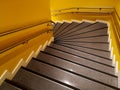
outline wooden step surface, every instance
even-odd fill
[[[80,51],[84,51],[84,52],[92,54],[100,57],[110,59],[110,52],[102,51],[89,48],[75,45],[66,43],[67,44],[62,43],[60,44],[58,45],[60,45],[74,49],[76,49]],[[111,59],[110,65],[112,65],[112,61]],[[55,44],[55,43],[54,42],[54,44]]]
[[[59,90],[70,90],[70,88],[63,86],[53,81],[49,80],[48,79],[33,73],[26,70],[22,68],[21,68],[17,74],[13,79],[14,82],[20,84],[20,85],[30,89],[31,90],[56,90],[54,89]]]
[[[68,54],[76,55],[76,56],[85,58],[99,63],[104,64],[111,66],[113,65],[111,65],[112,61],[111,59],[107,59],[100,57],[94,55],[86,52],[75,49],[68,47],[56,44],[54,44],[52,43],[50,47],[49,46],[46,50],[49,48],[50,48],[62,51],[63,52],[70,53]]]
[[[68,86],[76,87],[76,88],[75,90],[79,89],[84,90],[88,90],[89,87],[89,90],[115,90],[115,87],[111,87],[97,83],[84,77],[81,77],[74,74],[70,72],[68,72],[65,70],[63,70],[59,68],[55,67],[45,63],[34,60],[32,60],[29,64],[27,68],[33,71],[39,73],[37,74],[42,74],[51,78],[54,78],[56,81],[66,84],[70,85]]]
[[[79,74],[89,78],[92,79],[97,82],[98,80],[98,84],[100,82],[101,83],[105,83],[110,85],[118,87],[117,86],[117,79],[119,78],[115,77],[112,76],[108,75],[107,75],[103,73],[101,73],[92,69],[82,66],[79,65],[68,61],[62,59],[48,54],[41,52],[38,56],[36,60],[42,61],[48,63],[53,64],[51,65],[57,66],[70,71],[75,73],[79,75]]]
[[[0,86],[0,90],[23,90],[13,85],[6,82],[2,82],[4,83]]]

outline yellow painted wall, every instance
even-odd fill
[[[49,0],[0,0],[0,33],[9,30],[24,26],[35,23],[42,22],[50,20],[50,4]]]
[[[118,0],[117,4],[116,4],[115,8],[119,15],[120,17],[120,0]]]
[[[48,0],[0,0],[0,85],[6,78],[11,80],[21,66],[26,66],[29,62],[33,56],[37,56],[39,51],[44,49],[47,44],[46,42],[48,41],[51,41],[51,37],[53,36],[52,31],[51,32],[47,32],[47,31],[52,29],[52,24],[49,22],[46,21],[51,21],[50,10],[50,1]],[[5,35],[2,34],[8,31],[11,31],[17,28],[27,27],[28,26],[33,26],[31,25],[35,25],[37,26],[27,28],[25,29],[21,29],[21,31],[19,31]],[[38,25],[39,23],[43,23],[41,22],[47,22],[47,23],[42,24]],[[51,42],[47,42],[49,43]]]
[[[82,7],[97,8],[109,8],[114,7],[116,3],[118,0],[51,0],[51,10],[56,10],[68,8],[75,7]]]

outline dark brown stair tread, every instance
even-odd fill
[[[110,59],[110,52],[107,52],[93,49],[84,47],[76,46],[78,45],[66,44],[68,43],[64,44],[65,43],[61,44],[63,43],[59,44],[59,45],[63,45],[69,47],[79,50],[83,51],[96,55],[101,57]],[[112,60],[109,64],[108,62],[107,64],[112,65]],[[91,52],[92,52],[93,53],[91,53]]]
[[[94,43],[80,42],[76,42],[78,43],[72,42],[57,42],[60,43],[66,43],[76,45],[90,48],[97,49],[103,51],[101,50],[105,51],[109,51],[109,44],[105,43]]]
[[[84,22],[80,23],[77,27],[70,29],[66,29],[69,30],[65,32],[63,36],[62,34],[62,37],[69,35],[74,32],[78,30],[86,27],[92,24],[87,22]],[[56,37],[55,36],[55,38],[56,38]]]
[[[69,62],[56,57],[54,57],[54,56],[43,53],[40,53],[38,57],[37,56],[38,60],[52,64],[63,68],[69,70],[69,71],[77,73],[85,76],[89,78],[91,78],[104,83],[118,87],[117,86],[117,80],[118,78],[107,75],[96,71],[85,67],[83,66],[82,66]]]
[[[107,27],[107,24],[102,23],[98,22],[94,23],[89,26],[82,29],[81,30],[79,28],[78,33],[79,31],[80,30],[82,32],[80,33],[87,32],[93,30],[94,30]]]
[[[95,30],[87,32],[81,34],[80,35],[81,31],[72,33],[72,34],[65,36],[63,38],[61,37],[56,39],[68,39],[73,38],[71,39],[76,38],[87,37],[96,36],[105,35],[109,35],[107,33],[107,29],[109,28],[106,27],[104,28]]]
[[[80,23],[76,22],[72,22],[68,27],[63,30],[62,31],[59,35],[55,36],[58,37],[62,37],[65,33],[74,28],[78,26]]]
[[[25,70],[21,68],[17,74],[13,79],[14,82],[18,83],[27,87],[31,88],[31,90],[70,90],[70,88],[68,88],[57,83],[42,77],[30,72]]]
[[[97,22],[92,24],[91,24],[85,27],[83,25],[80,25],[80,27],[84,27],[84,28],[75,29],[73,32],[73,29],[71,33],[68,33],[68,37],[69,36],[72,34],[73,35],[75,33],[80,33],[78,32],[83,33],[90,31],[100,29],[107,27],[107,25],[102,23]],[[65,37],[67,36],[66,34]],[[86,23],[86,22],[85,21],[85,23]]]
[[[0,90],[23,90],[19,88],[17,88],[17,87],[10,84],[6,82],[2,82],[4,83],[0,86]]]
[[[70,23],[66,22],[65,21],[62,25],[57,31],[55,35],[55,36],[59,35],[62,31],[70,25]]]
[[[111,61],[104,58],[99,57],[91,54],[86,53],[83,51],[79,51],[79,50],[67,47],[61,45],[55,44],[52,43],[50,47],[53,47],[51,48],[55,49],[68,53],[79,56],[83,57],[87,59],[92,59],[90,60],[94,61],[105,64],[110,65],[112,64],[112,59]],[[49,48],[49,47],[48,46],[48,48]],[[91,51],[91,53],[92,53],[92,52]]]
[[[53,29],[54,33],[55,33],[57,29],[61,26],[62,23],[57,22],[54,27]]]
[[[38,61],[33,60],[28,64],[27,68],[34,71],[35,72],[42,74],[55,79],[59,81],[67,84],[73,86],[82,90],[88,90],[86,89],[93,90],[115,90],[111,87],[108,87],[108,86],[97,83],[91,80],[89,80],[86,78],[75,75],[71,73],[69,73],[65,71],[49,65],[47,64],[46,64],[39,62],[38,64]]]
[[[51,48],[47,47],[45,51],[46,52],[54,55],[68,60],[73,60],[71,61],[77,62],[81,64],[86,65],[88,66],[96,69],[107,73],[115,75],[114,74],[114,68],[109,67],[99,63],[94,62],[90,60],[83,58],[70,54],[64,52]]]
[[[83,38],[69,39],[63,39],[59,41],[63,41],[66,42],[67,41],[68,42],[69,41],[78,43],[76,42],[97,42],[102,43],[106,42],[104,43],[108,42],[108,36],[104,35],[106,36],[102,36],[88,37]]]

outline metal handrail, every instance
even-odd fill
[[[101,11],[103,9],[112,9],[113,10],[115,8],[95,8],[83,7],[71,7],[73,8],[68,8],[56,10],[52,10],[52,12],[59,12],[68,10],[77,9],[75,10],[86,9],[97,9]]]
[[[55,23],[52,21],[44,21],[46,22],[41,22],[39,23],[26,26],[17,28],[15,29],[9,30],[5,32],[0,33],[0,37],[3,36],[13,33],[24,30],[25,29],[33,27],[46,23]]]
[[[120,17],[117,12],[116,9],[114,11],[116,16],[120,22]],[[119,39],[120,37],[120,32],[118,30],[117,32]],[[117,27],[117,30],[120,29],[120,25],[118,29]]]
[[[0,54],[1,54],[19,45],[27,43],[29,41],[34,38],[38,36],[37,34],[36,36],[28,38],[24,40],[13,45],[2,50],[0,50]],[[55,23],[53,21],[49,21],[49,22],[45,22],[40,24],[35,25],[23,28],[25,29],[39,25],[46,23],[52,22],[50,23]],[[47,32],[48,33],[52,31],[50,28],[49,30],[41,31],[42,32],[38,35],[40,35]],[[15,31],[13,32],[7,34],[10,34],[16,32],[18,31]],[[19,31],[23,30],[21,29],[19,30],[17,30]],[[5,33],[5,35],[6,35],[6,34]]]

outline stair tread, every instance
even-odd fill
[[[4,83],[0,86],[0,90],[23,90],[19,88],[6,82],[2,82]]]
[[[65,39],[76,38],[87,37],[96,36],[100,35],[98,36],[103,35],[109,35],[107,34],[107,30],[108,28],[106,26],[105,28],[94,30],[92,30],[87,32],[81,33],[81,31],[80,31],[77,33],[75,32],[69,35],[67,35],[63,37],[57,38],[58,39]]]
[[[63,23],[57,22],[54,27],[53,30],[54,31],[53,34],[55,35],[57,31],[60,27],[62,24]]]
[[[87,59],[90,59],[97,62],[109,65],[113,66],[110,64],[112,64],[112,60],[108,60],[104,58],[99,57],[88,53],[84,51],[82,51],[75,49],[67,47],[60,45],[51,43],[53,44],[50,45],[50,49],[51,48],[62,51],[67,53],[71,53],[71,54],[79,56],[84,57]],[[49,48],[49,47],[48,46],[48,48]],[[91,51],[91,53],[92,53],[92,52]]]
[[[45,75],[51,78],[53,78],[58,81],[72,86],[78,88],[82,90],[87,90],[89,87],[89,90],[114,90],[114,89],[105,85],[100,84],[95,82],[91,80],[86,79],[88,78],[81,77],[65,71],[49,65],[44,63],[39,62],[34,60],[33,62],[33,60],[28,64],[27,68],[34,71],[35,72]]]
[[[73,42],[77,42],[75,43],[80,42],[94,42],[105,43],[103,42],[107,43],[108,41],[108,36],[104,35],[106,36],[100,36],[88,37],[78,38],[80,37],[73,39],[63,39],[59,41],[63,42],[62,41],[66,42],[70,41]]]
[[[81,24],[77,22],[73,22],[69,25],[70,26],[66,28],[58,35],[55,37],[60,37],[62,36],[67,32],[65,31],[69,32],[69,30],[70,30],[77,27],[77,26]]]
[[[71,33],[75,32],[75,31],[83,28],[92,24],[88,22],[83,22],[78,25],[77,26],[77,27],[70,29],[66,29],[69,30],[65,33],[63,33],[65,34],[61,36],[63,37]],[[56,38],[56,37],[55,36],[55,38]]]
[[[114,68],[109,67],[99,63],[97,63],[93,61],[80,57],[67,53],[61,51],[51,48],[47,47],[45,50],[45,52],[49,53],[62,58],[70,60],[74,60],[74,61],[84,65],[86,65],[93,68],[106,72],[110,74],[113,74],[114,76]]]
[[[59,35],[65,28],[70,27],[68,26],[72,23],[64,22],[61,26],[57,31],[55,35],[55,37]]]
[[[20,84],[30,88],[32,90],[70,90],[70,88],[68,88],[57,83],[42,77],[30,72],[25,70],[21,68],[17,74],[13,79],[13,81]]]
[[[72,35],[76,33],[79,33],[80,32],[80,33],[85,33],[85,32],[93,31],[93,30],[101,29],[107,27],[107,24],[104,24],[99,22],[93,23],[92,25],[90,22],[88,25],[85,26],[84,25],[80,25],[78,28],[76,28],[74,30],[70,30],[71,31],[71,33],[68,33],[66,32],[67,34],[64,34],[63,37],[66,37],[68,35],[68,36],[72,34]],[[86,22],[85,22],[86,23]],[[83,24],[84,24],[84,23]],[[79,27],[80,27],[80,28]],[[81,28],[82,27],[82,28]]]
[[[80,46],[91,48],[104,51],[109,51],[109,44],[107,43],[93,43],[87,42],[89,43],[85,42],[79,42],[75,43],[71,42],[66,42],[62,41],[61,43],[60,41],[56,43],[59,43],[57,44],[62,43],[66,43]]]
[[[48,54],[42,53],[40,53],[37,58],[38,60],[52,64],[63,68],[68,70],[72,72],[76,72],[75,73],[83,75],[89,78],[91,78],[104,83],[112,85],[117,87],[117,78],[115,77],[110,76],[96,71],[85,67],[83,66],[78,65],[67,61],[61,59]]]
[[[69,44],[65,43],[67,44],[62,43],[58,45],[61,45],[75,49],[87,52],[92,54],[103,57],[104,58],[108,58],[109,60],[110,56],[110,52],[106,52],[98,50],[88,48],[75,45]],[[112,62],[108,63],[109,65],[113,65],[110,63]],[[92,52],[93,53],[91,53],[91,52]]]
[[[67,22],[66,23],[65,21],[62,25],[57,31],[55,35],[56,36],[57,36],[67,28],[72,24]]]

